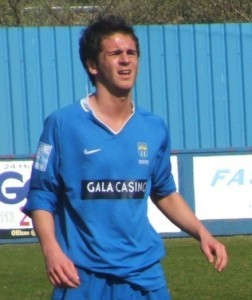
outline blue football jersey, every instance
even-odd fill
[[[30,189],[24,211],[27,215],[33,210],[45,210],[54,214],[57,239],[62,249],[73,261],[76,266],[96,272],[118,276],[147,290],[159,288],[165,284],[159,262],[164,254],[164,249],[162,241],[158,233],[152,227],[147,216],[147,200],[150,194],[155,194],[161,197],[168,195],[176,190],[174,180],[171,172],[170,155],[170,142],[167,128],[163,120],[155,115],[140,108],[135,107],[131,117],[120,131],[115,133],[98,119],[89,107],[87,98],[70,105],[55,112],[46,119],[33,166],[31,178]]]

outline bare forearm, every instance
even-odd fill
[[[202,235],[209,234],[207,230],[195,215],[191,208],[187,204],[181,195],[175,192],[168,196],[158,201],[154,201],[156,205],[163,214],[176,225],[183,230],[198,240],[201,240]]]
[[[48,276],[52,284],[56,286],[63,287],[70,287],[75,288],[80,284],[80,280],[76,269],[72,261],[64,254],[57,241],[55,236],[54,223],[53,215],[46,211],[40,210],[32,212],[32,216],[34,227],[39,239],[43,254],[45,258]]]
[[[177,193],[174,193],[160,200],[153,198],[157,206],[163,213],[169,219],[180,228],[195,238],[200,241],[201,249],[210,263],[213,263],[218,271],[221,271],[225,269],[228,263],[228,258],[226,250],[224,245],[217,241],[205,227],[198,219],[193,212],[189,207],[181,195]]]
[[[59,247],[55,237],[54,221],[53,216],[52,214],[46,211],[42,210],[35,210],[37,211],[33,211],[31,216],[33,221],[33,225],[39,240],[42,250],[43,254],[46,256],[47,252],[48,252],[55,247]]]

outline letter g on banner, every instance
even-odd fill
[[[23,177],[20,173],[14,172],[7,172],[0,174],[0,202],[2,202],[6,204],[16,204],[20,202],[26,198],[27,196],[29,185],[30,180],[29,180],[24,184],[21,186],[13,186],[5,187],[5,192],[4,190],[5,182],[6,184],[9,179],[13,179],[23,183]],[[10,197],[7,196],[9,195]]]

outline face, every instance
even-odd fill
[[[103,39],[101,45],[102,50],[99,54],[97,63],[89,64],[89,71],[95,76],[96,82],[96,87],[99,88],[99,85],[102,85],[112,93],[125,93],[129,92],[132,88],[135,82],[136,77],[138,68],[138,56],[135,42],[131,36],[126,34],[120,33],[116,33]]]

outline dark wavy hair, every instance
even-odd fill
[[[95,79],[93,75],[89,72],[87,64],[87,60],[94,61],[92,62],[97,63],[98,55],[101,51],[101,43],[104,38],[118,32],[129,35],[135,40],[138,57],[140,55],[139,42],[137,37],[135,34],[134,30],[131,25],[126,24],[125,20],[117,16],[110,15],[108,16],[101,16],[95,21],[81,31],[81,36],[79,40],[79,53],[81,62],[87,73],[92,84],[95,86]]]

